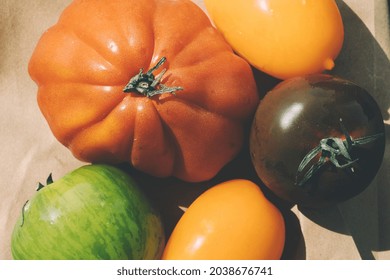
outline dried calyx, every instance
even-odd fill
[[[45,185],[39,182],[38,183],[38,187],[37,185],[36,191],[38,191],[44,187],[48,185],[53,183],[52,174],[51,172],[46,180],[46,184]]]
[[[154,77],[153,72],[159,68],[166,60],[166,58],[162,57],[155,66],[150,69],[145,73],[143,73],[143,68],[141,68],[138,74],[131,78],[127,85],[124,87],[123,92],[128,93],[133,92],[131,93],[136,93],[147,97],[151,97],[165,93],[170,93],[175,95],[175,91],[182,90],[182,87],[168,87],[161,83],[161,80],[167,69],[163,69],[160,74]]]

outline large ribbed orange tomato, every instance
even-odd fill
[[[285,226],[284,219],[280,211],[268,200],[257,185],[250,181],[242,179],[238,179],[225,182],[210,188],[198,197],[188,208],[175,227],[166,245],[162,258],[168,260],[201,259],[205,260],[216,259],[233,260],[248,259],[280,259],[283,251],[285,239]]]
[[[243,139],[243,123],[253,115],[258,103],[256,86],[249,64],[233,53],[231,48],[211,24],[207,16],[197,5],[187,0],[151,0],[147,1],[129,0],[75,0],[64,11],[56,24],[44,33],[37,45],[29,63],[29,73],[38,86],[38,101],[40,108],[56,138],[71,150],[78,159],[89,162],[115,163],[128,161],[136,168],[151,175],[163,177],[172,175],[187,181],[200,181],[210,179],[241,150]]]
[[[319,73],[333,68],[335,59],[338,55],[342,47],[344,36],[342,17],[334,0],[204,0],[208,12],[217,27],[223,34],[234,50],[247,60],[254,66],[264,72],[280,79],[284,79],[309,74]]]

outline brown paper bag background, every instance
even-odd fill
[[[28,76],[27,67],[30,56],[41,34],[49,27],[56,22],[60,13],[71,1],[67,0],[3,0],[0,9],[0,156],[0,259],[12,259],[10,248],[11,233],[24,203],[34,194],[36,185],[39,181],[44,182],[49,173],[53,173],[54,180],[85,163],[75,160],[68,150],[55,140],[38,108],[36,100],[36,86]],[[284,209],[287,228],[287,240],[283,259],[390,259],[390,152],[387,145],[387,149],[381,169],[372,184],[360,195],[336,207],[313,211],[309,211],[295,207]],[[387,0],[346,0],[337,2],[343,17],[345,32],[345,42],[341,53],[336,61],[336,66],[332,73],[355,82],[368,90],[380,105],[386,125],[386,145],[390,138],[389,121],[390,105],[390,44],[389,5]],[[185,184],[174,179],[156,179],[130,171],[144,186],[148,185],[146,192],[161,211],[168,236],[181,214],[178,205],[188,206],[199,194],[212,185],[226,179],[241,177],[257,180],[244,149],[243,152],[218,175],[212,181],[201,184]],[[263,94],[275,84],[275,80],[255,71],[256,76]],[[193,1],[205,10],[203,1]]]

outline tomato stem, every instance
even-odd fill
[[[140,69],[139,73],[132,77],[126,86],[124,87],[123,92],[127,93],[132,92],[148,97],[151,97],[155,95],[159,95],[165,93],[170,93],[175,95],[175,91],[184,89],[181,87],[168,87],[161,83],[161,80],[167,69],[163,69],[160,74],[154,77],[153,72],[159,68],[166,60],[166,58],[162,57],[155,66],[154,66],[145,73],[143,73],[143,68]]]
[[[339,169],[350,170],[353,174],[355,170],[353,166],[360,158],[353,158],[351,153],[354,148],[357,147],[368,144],[384,136],[384,134],[382,133],[366,136],[359,138],[353,139],[348,132],[343,122],[342,118],[339,119],[342,133],[344,134],[344,138],[336,137],[330,137],[321,139],[319,145],[314,148],[304,157],[299,166],[296,176],[296,182],[295,184],[301,187],[315,175],[325,164],[329,163]],[[299,181],[298,178],[309,165],[310,167]],[[313,160],[318,160],[314,164]]]

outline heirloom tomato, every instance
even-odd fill
[[[280,79],[284,79],[307,74],[319,73],[333,68],[335,59],[341,50],[344,38],[344,30],[341,15],[334,0],[219,0],[204,0],[206,8],[212,20],[236,52],[246,59],[253,66],[270,75]]]
[[[268,93],[258,107],[251,130],[250,139],[250,151],[253,163],[257,173],[263,183],[281,198],[305,207],[317,207],[326,206],[350,199],[363,191],[371,183],[377,172],[383,159],[385,144],[385,133],[384,124],[380,109],[375,100],[368,92],[359,86],[344,79],[322,74],[317,74],[304,77],[297,77],[283,81]]]
[[[245,259],[280,259],[283,251],[285,240],[285,226],[284,219],[279,209],[270,202],[255,183],[242,179],[237,179],[224,182],[210,188],[200,195],[188,208],[178,222],[171,235],[164,250],[162,258],[167,260],[180,259],[228,259],[232,260]]]
[[[164,232],[160,216],[155,210],[131,177],[119,169],[104,165],[87,165],[70,172],[60,179],[41,188],[25,205],[13,231],[11,247],[14,259],[106,259],[156,259],[160,258],[165,242]]]
[[[29,73],[38,86],[38,104],[54,135],[60,142],[69,148],[75,157],[83,161],[95,163],[111,163],[128,162],[137,169],[157,177],[174,176],[186,181],[201,181],[210,179],[241,150],[244,136],[243,126],[253,115],[258,103],[257,89],[250,66],[247,62],[235,54],[201,9],[191,1],[153,0],[148,1],[128,0],[75,0],[64,10],[57,23],[43,34],[32,55],[29,65]]]

